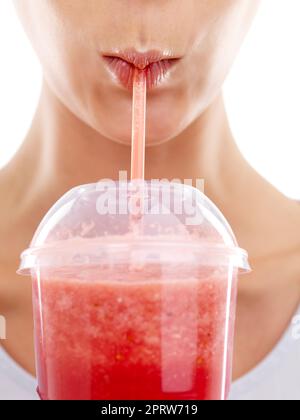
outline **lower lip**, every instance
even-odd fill
[[[134,70],[135,70],[135,66],[122,59],[117,57],[104,56],[104,60],[106,61],[109,71],[113,75],[114,79],[118,81],[122,86],[129,90],[131,90],[133,86]],[[174,66],[178,60],[176,59],[167,59],[152,63],[145,68],[144,70],[146,74],[147,81],[147,85],[148,89],[153,89],[158,86],[163,84],[167,79],[169,75],[171,70]]]

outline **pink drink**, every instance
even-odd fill
[[[45,400],[72,400],[169,399],[226,400],[230,385],[237,275],[238,269],[249,270],[247,253],[239,248],[233,233],[225,218],[207,197],[195,189],[183,185],[162,183],[139,183],[144,180],[146,101],[146,78],[144,72],[136,70],[133,89],[132,162],[132,183],[101,183],[77,187],[60,199],[47,214],[37,230],[29,249],[23,253],[19,273],[32,275],[39,396]],[[132,203],[137,203],[137,213],[129,211]]]
[[[79,187],[66,194],[49,212],[38,228],[30,248],[23,253],[19,273],[32,276],[38,382],[39,395],[45,400],[168,399],[225,400],[230,388],[237,278],[239,269],[249,271],[247,253],[239,248],[228,224],[216,207],[199,191],[182,185],[161,183],[150,185],[146,183],[141,191],[145,212],[136,220],[124,211],[124,205],[130,202],[132,196],[123,184],[108,187],[108,197],[106,185],[95,184]],[[121,210],[115,214],[105,214],[100,204],[106,203],[109,195]],[[178,212],[180,202],[185,204],[186,213]],[[167,191],[172,199],[170,207],[165,199]],[[192,204],[197,209],[193,218],[191,212]],[[135,223],[139,228],[135,233],[131,230]]]
[[[234,304],[229,312],[228,301],[234,301],[236,276],[233,277],[234,285],[232,292],[229,283],[228,269],[181,267],[175,266],[162,273],[161,266],[150,265],[141,270],[133,271],[129,266],[123,265],[112,270],[91,268],[79,276],[69,270],[51,271],[42,270],[38,279],[34,279],[34,305],[39,392],[42,399],[55,400],[66,400],[163,399],[174,399],[217,400],[226,398],[231,377],[232,335],[228,335],[228,329],[233,332],[234,318]]]

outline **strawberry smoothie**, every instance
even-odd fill
[[[74,270],[41,270],[33,280],[39,394],[43,400],[152,400],[185,399],[206,400],[225,399],[231,378],[232,335],[227,332],[233,330],[235,305],[231,305],[232,310],[228,313],[229,303],[235,299],[236,274],[233,275],[233,288],[231,284],[232,273],[228,276],[228,268],[205,268],[174,267],[162,271],[161,266],[153,264],[142,267],[117,266],[113,270],[108,267],[94,268],[90,267],[76,275]]]

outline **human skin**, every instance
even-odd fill
[[[142,0],[76,0],[16,0],[15,4],[24,27],[41,61],[44,72],[43,91],[32,126],[19,152],[0,173],[0,195],[6,198],[0,207],[0,313],[6,316],[8,323],[8,339],[3,343],[6,350],[29,372],[34,373],[32,334],[31,290],[30,282],[15,275],[21,251],[26,248],[43,215],[60,196],[73,186],[97,181],[103,178],[117,178],[119,169],[130,171],[131,93],[112,80],[100,56],[115,49],[134,48],[139,51],[153,50],[170,51],[181,59],[166,82],[148,93],[146,178],[205,179],[206,193],[224,213],[235,231],[240,246],[248,250],[253,272],[240,280],[234,366],[234,378],[240,377],[262,360],[280,339],[299,303],[300,295],[299,239],[300,219],[299,205],[281,194],[253,170],[240,153],[235,143],[228,123],[221,92],[222,85],[254,17],[259,1],[253,0],[166,0],[158,2]]]
[[[183,58],[173,73],[170,81],[159,90],[148,95],[147,143],[156,143],[173,138],[179,134],[206,109],[208,105],[219,92],[228,71],[246,33],[258,4],[257,0],[211,0],[207,1],[191,0],[183,2],[179,0],[165,1],[158,3],[151,1],[86,0],[88,1],[44,0],[37,6],[35,0],[17,0],[16,4],[25,28],[42,63],[46,80],[53,91],[69,110],[102,136],[129,144],[131,137],[131,95],[122,89],[116,88],[115,83],[108,78],[105,66],[99,55],[117,50],[124,50],[131,47],[144,51],[155,49]]]

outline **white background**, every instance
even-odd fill
[[[239,146],[246,157],[257,170],[284,193],[291,197],[300,199],[300,42],[300,0],[262,0],[262,5],[258,16],[225,87],[225,96],[233,130]],[[41,79],[41,71],[37,60],[17,20],[10,0],[0,0],[0,166],[6,163],[19,146],[30,124],[39,94]]]

